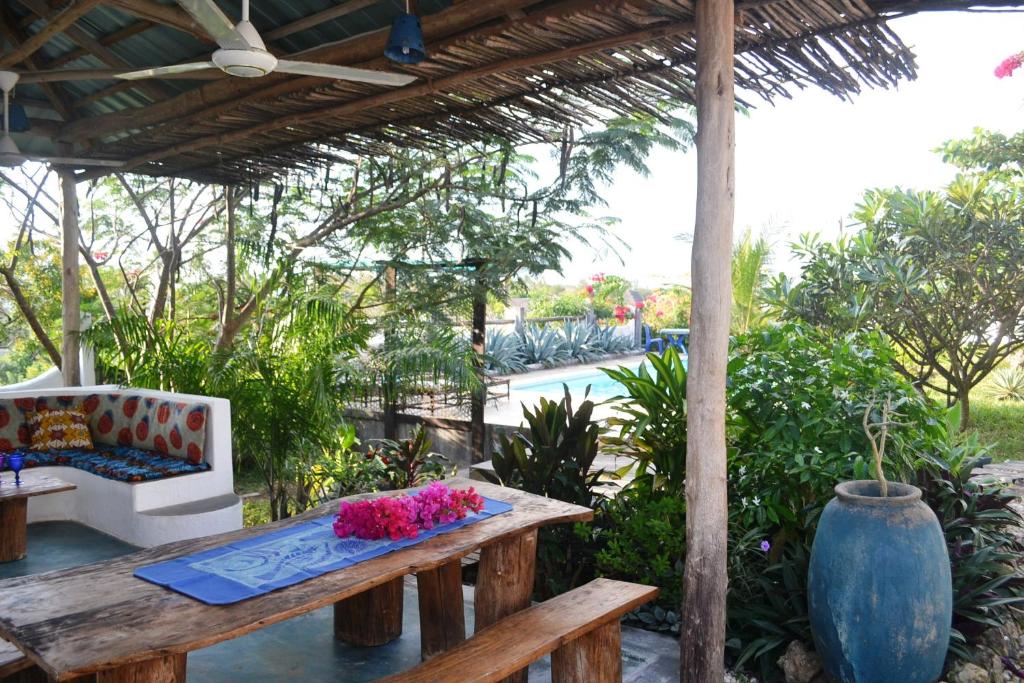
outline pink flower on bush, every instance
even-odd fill
[[[593,298],[595,294],[595,289],[593,285],[592,284],[588,284],[585,288],[586,293],[588,297]]]
[[[1003,60],[995,70],[995,76],[998,78],[1005,78],[1013,75],[1014,71],[1024,65],[1024,52],[1013,55]]]
[[[439,482],[434,482],[413,496],[384,497],[371,500],[353,502],[341,501],[333,526],[336,535],[342,538],[353,536],[365,540],[416,538],[420,529],[427,530],[465,518],[471,512],[481,512],[485,502],[474,489],[454,490]]]
[[[624,323],[628,310],[625,306],[621,305],[617,305],[614,310],[614,316],[620,323]]]
[[[643,310],[645,306],[644,302],[640,301],[635,303],[635,307],[637,311]]]

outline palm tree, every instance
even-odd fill
[[[771,246],[763,236],[754,237],[748,228],[733,249],[732,264],[733,312],[732,328],[734,333],[741,334],[747,332],[763,320],[762,297],[761,293],[767,277],[767,269],[771,255]]]

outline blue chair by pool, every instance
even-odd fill
[[[643,327],[645,352],[651,352],[653,349],[660,353],[664,353],[664,339],[654,337],[650,326],[644,323]]]

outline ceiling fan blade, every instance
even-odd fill
[[[403,86],[417,80],[417,76],[402,73],[388,72],[311,62],[284,60],[279,60],[275,69],[275,73],[285,73],[320,77],[333,79],[371,83],[388,86]]]
[[[212,62],[196,62],[190,63],[157,67],[135,71],[118,73],[116,77],[123,80],[134,80],[154,78],[161,78],[201,71],[209,69],[217,69],[216,65]]]
[[[236,28],[236,24],[223,13],[213,0],[176,0],[178,4],[190,14],[216,41],[221,48],[230,49],[245,49],[252,46]]]
[[[23,158],[33,161],[58,165],[75,166],[112,167],[116,168],[125,166],[125,162],[116,160],[94,159],[67,157],[35,156],[37,155],[25,154]]]
[[[58,69],[20,72],[19,82],[25,84],[96,80],[116,80],[123,77],[124,69],[111,69],[105,68],[87,69]],[[163,78],[189,78],[200,79],[219,78],[223,75],[218,71],[214,73],[201,73],[189,74],[189,72],[165,74]]]

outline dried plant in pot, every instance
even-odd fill
[[[808,584],[809,615],[815,644],[827,674],[835,681],[862,683],[892,681],[903,683],[934,683],[940,676],[948,648],[952,616],[952,585],[948,553],[940,525],[933,511],[921,501],[921,490],[911,485],[886,481],[883,466],[888,429],[897,425],[889,396],[880,404],[880,420],[871,421],[876,404],[872,399],[865,411],[863,425],[873,452],[875,479],[840,483],[821,516],[812,547]]]

